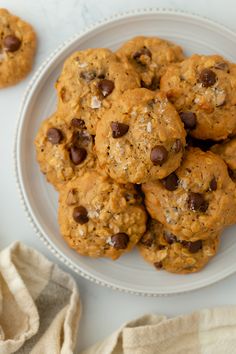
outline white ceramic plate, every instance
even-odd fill
[[[166,272],[158,272],[143,261],[136,251],[122,257],[115,262],[105,259],[94,260],[80,256],[67,246],[60,235],[57,220],[57,194],[45,180],[35,160],[33,141],[40,123],[45,118],[55,109],[56,99],[54,84],[62,67],[63,62],[73,51],[93,47],[108,47],[114,50],[123,42],[136,35],[156,35],[180,44],[184,49],[186,54],[197,53],[209,54],[218,53],[231,60],[236,61],[236,35],[226,28],[207,19],[185,13],[166,10],[154,10],[149,9],[116,16],[81,33],[63,45],[49,57],[36,73],[28,88],[22,104],[16,135],[15,154],[16,177],[24,207],[35,230],[40,237],[55,255],[76,272],[94,282],[117,289],[143,295],[160,295],[178,293],[196,289],[209,285],[233,273],[236,269],[236,237],[234,237],[235,228],[228,229],[225,233],[219,253],[203,271],[190,275],[173,275]]]

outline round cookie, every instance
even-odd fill
[[[230,177],[234,180],[232,181],[236,181],[236,138],[232,138],[231,140],[227,140],[226,142],[212,146],[211,151],[216,154],[220,156],[225,162],[228,166],[228,170]]]
[[[93,138],[87,131],[84,121],[82,120],[67,114],[67,116],[62,112],[56,112],[47,120],[43,121],[35,139],[35,143],[37,158],[39,164],[42,172],[46,175],[47,180],[57,189],[59,189],[61,185],[73,178],[73,177],[80,176],[88,169],[94,167],[96,163],[96,158],[93,149],[94,145]]]
[[[15,16],[5,9],[0,9],[0,89],[15,84],[24,78],[31,70],[36,49],[36,36],[32,26]]]
[[[127,185],[120,185],[113,181],[108,177],[102,175],[95,171],[91,171],[78,178],[71,181],[60,190],[59,207],[59,221],[61,233],[68,244],[80,254],[92,257],[108,257],[114,259],[131,250],[141,237],[146,229],[146,213],[141,203],[141,198],[135,189],[131,184]]]
[[[95,141],[96,149],[100,166],[115,180],[120,183],[141,183],[159,178],[163,178],[171,173],[180,165],[185,143],[185,131],[182,123],[175,109],[168,101],[165,94],[152,91],[142,88],[127,91],[116,101],[111,109],[104,114],[103,119],[99,122]]]
[[[184,241],[180,240],[161,224],[159,222],[152,219],[149,224],[146,232],[139,242],[138,246],[140,253],[146,261],[152,264],[158,270],[163,269],[169,272],[181,274],[184,274],[196,272],[203,268],[216,253],[219,245],[220,238],[218,233],[210,234],[208,238],[204,240],[200,239],[194,242]]]
[[[230,178],[227,171],[227,167],[222,159],[211,152],[204,152],[197,148],[191,148],[186,151],[182,164],[176,171],[166,178],[160,181],[144,183],[142,187],[145,197],[145,203],[148,211],[153,218],[159,221],[163,224],[180,239],[194,241],[200,239],[207,239],[209,233],[220,232],[223,227],[236,222],[236,190],[235,185]]]
[[[182,50],[180,47],[168,41],[161,39],[157,37],[150,37],[138,36],[124,43],[121,48],[118,49],[116,53],[123,61],[128,61],[134,68],[138,73],[140,77],[141,83],[141,87],[147,88],[153,90],[159,89],[160,77],[165,73],[167,66],[171,63],[182,61],[184,58]]]
[[[97,123],[107,109],[111,107],[113,101],[116,101],[120,94],[129,89],[135,88],[140,86],[140,81],[138,75],[128,63],[124,64],[108,49],[97,48],[99,49],[91,49],[75,52],[65,61],[62,72],[56,84],[56,88],[58,93],[58,105],[59,109],[69,110],[74,114],[84,120],[88,129],[91,134],[95,134]]]
[[[217,55],[207,56],[194,55],[180,63],[170,65],[161,80],[161,88],[175,106],[190,135],[196,138],[203,139],[221,140],[226,138],[236,130],[236,65],[229,62]]]

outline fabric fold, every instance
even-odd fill
[[[18,242],[17,242],[0,252],[0,354],[7,354],[14,353],[23,354],[27,353],[34,354],[73,354],[75,349],[78,325],[81,311],[80,301],[78,292],[75,282],[71,276],[64,272],[38,252]]]

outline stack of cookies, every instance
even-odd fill
[[[195,55],[187,59],[179,46],[156,37],[137,37],[130,40],[114,53],[107,49],[91,49],[75,52],[66,61],[56,85],[58,100],[56,112],[42,123],[35,140],[37,157],[41,170],[59,193],[59,222],[61,233],[67,243],[81,255],[93,257],[109,257],[114,259],[131,250],[137,245],[141,255],[156,268],[176,273],[191,273],[199,270],[216,254],[222,230],[229,225],[236,223],[236,189],[235,185],[236,171],[236,141],[233,137],[236,132],[236,66],[218,55],[209,56]]]

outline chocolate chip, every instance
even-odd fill
[[[152,58],[152,54],[150,50],[144,46],[143,48],[142,48],[138,51],[133,54],[133,58],[137,63],[142,65],[144,64],[141,60],[141,56],[149,56],[147,57]]]
[[[230,178],[234,181],[235,181],[236,177],[236,171],[231,169],[231,168],[228,167],[228,173]]]
[[[213,85],[214,85],[217,80],[217,76],[216,76],[215,72],[210,69],[206,69],[208,68],[204,69],[203,69],[199,76],[199,81],[202,85],[204,87],[209,87]]]
[[[126,249],[128,245],[129,241],[129,236],[125,233],[118,233],[111,236],[111,243],[115,249],[119,250],[120,249]]]
[[[116,122],[111,122],[112,136],[114,138],[119,138],[125,135],[128,131],[129,130],[129,126],[127,124]]]
[[[216,69],[225,71],[229,73],[229,65],[225,62],[219,62],[215,64],[214,67]]]
[[[47,132],[47,137],[48,141],[52,143],[53,144],[59,144],[63,138],[62,132],[58,129],[56,128],[49,128]]]
[[[70,157],[72,161],[75,165],[79,165],[80,164],[85,160],[87,156],[87,152],[86,149],[80,147],[74,146],[73,145],[70,149]]]
[[[100,79],[105,79],[105,74],[104,73],[100,73],[100,75],[99,73],[97,77]]]
[[[87,82],[89,82],[95,79],[96,75],[97,74],[93,71],[84,71],[80,73],[80,77],[86,81]]]
[[[149,234],[146,234],[141,238],[140,243],[146,247],[148,247],[148,248],[152,246],[154,239],[151,233],[147,233]]]
[[[77,118],[73,118],[71,121],[71,126],[74,127],[78,128],[85,129],[85,123],[83,119]]]
[[[160,88],[160,78],[159,78],[155,76],[154,76],[150,84],[145,83],[142,79],[141,82],[141,84],[140,82],[142,88],[147,88],[147,89],[155,91],[156,90]]]
[[[73,211],[73,217],[74,221],[80,224],[84,224],[88,222],[89,221],[88,214],[86,208],[82,206],[77,206],[79,207],[75,207]]]
[[[168,244],[174,244],[172,243],[177,242],[177,240],[176,236],[169,232],[165,231],[164,234],[165,240],[166,240]]]
[[[103,97],[106,97],[111,94],[114,89],[114,82],[110,80],[104,79],[102,80],[98,83],[98,88],[101,93],[102,93]]]
[[[215,177],[214,176],[209,185],[209,191],[216,191],[217,189],[217,182]]]
[[[163,265],[162,262],[155,262],[154,264],[155,268],[160,269],[164,266]]]
[[[188,249],[190,253],[195,253],[199,251],[201,248],[202,250],[202,240],[196,240],[198,241],[191,242],[185,241],[181,241],[181,244]]]
[[[203,195],[199,193],[190,192],[188,200],[188,206],[190,210],[202,212],[206,212],[207,208],[208,210],[208,205],[209,205],[207,201],[205,200]]]
[[[158,145],[151,150],[150,157],[151,160],[154,165],[157,165],[161,166],[164,162],[165,163],[168,157],[168,152],[164,146]]]
[[[21,44],[21,40],[15,36],[13,35],[7,35],[3,40],[3,45],[6,50],[10,52],[14,52],[18,50],[20,48]]]
[[[183,146],[181,141],[180,139],[176,139],[174,143],[172,149],[173,147],[173,151],[176,153],[179,153],[182,149]]]
[[[161,182],[165,188],[169,191],[173,191],[177,189],[178,187],[179,180],[177,175],[173,171],[173,173],[169,175],[163,179],[162,178]]]
[[[196,128],[197,121],[196,116],[197,115],[193,112],[187,111],[189,112],[180,112],[179,114],[181,119],[184,124],[185,129],[192,130]]]

